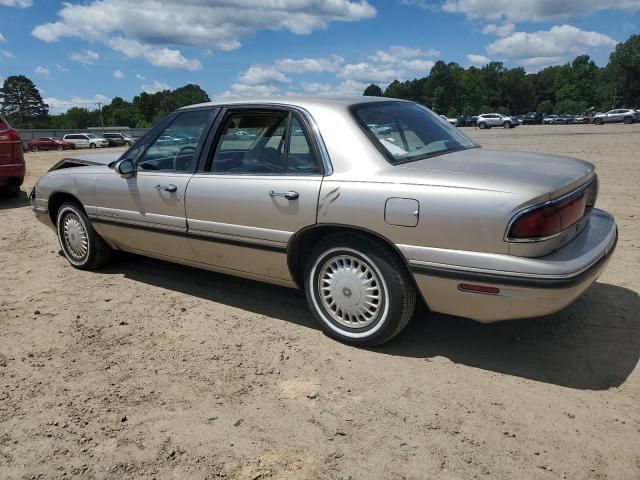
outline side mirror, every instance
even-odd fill
[[[116,167],[117,172],[124,178],[129,178],[133,176],[135,172],[133,161],[129,159],[124,159],[117,164]]]

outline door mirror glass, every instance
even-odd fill
[[[118,163],[117,168],[118,173],[122,176],[126,178],[130,177],[134,174],[135,170],[134,165],[132,160],[128,159],[125,159]]]

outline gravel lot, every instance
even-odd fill
[[[315,326],[300,292],[132,256],[100,272],[75,271],[60,254],[54,233],[35,221],[24,194],[17,200],[0,199],[0,478],[83,478],[382,479],[559,478],[582,479],[640,479],[640,299],[640,186],[640,125],[518,127],[514,130],[464,130],[485,146],[570,155],[596,163],[601,182],[599,206],[615,214],[620,230],[618,249],[606,273],[573,306],[546,318],[486,325],[418,310],[407,331],[389,345],[374,349],[356,349],[328,339]],[[25,190],[62,155],[57,152],[27,153],[28,171]]]

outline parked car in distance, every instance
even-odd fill
[[[545,115],[543,118],[543,124],[554,124],[557,122],[558,118],[558,116],[556,115]]]
[[[94,149],[100,147],[108,147],[109,143],[105,138],[99,137],[94,134],[68,134],[63,136],[63,140],[70,143],[74,144],[76,148],[87,148]]]
[[[631,124],[640,121],[640,111],[629,109],[614,109],[604,113],[600,113],[595,115],[592,120],[592,123],[596,125],[601,125],[605,123],[619,123],[623,122],[626,124]]]
[[[442,118],[449,123],[454,126],[457,126],[458,121],[457,118],[450,118],[445,115],[440,115],[441,119]]]
[[[541,124],[543,123],[543,119],[544,117],[542,113],[532,112],[530,112],[523,116],[522,120],[522,124],[527,125],[536,125]]]
[[[483,114],[478,116],[476,122],[477,126],[481,129],[489,128],[494,127],[515,128],[519,123],[511,117],[507,116],[497,113],[490,113],[488,114]]]
[[[476,122],[477,118],[478,117],[469,115],[467,116],[464,115],[462,116],[457,117],[457,122],[456,126],[461,127],[465,127],[476,126]]]
[[[391,133],[391,127],[387,125],[369,124],[371,125],[368,125],[369,128],[376,133],[383,134]]]
[[[614,250],[618,233],[612,216],[594,207],[598,190],[593,164],[565,157],[484,149],[422,105],[407,101],[360,97],[290,99],[285,97],[200,104],[178,110],[159,123],[122,155],[84,155],[85,166],[58,165],[38,180],[29,196],[36,218],[56,231],[63,253],[73,267],[89,270],[106,265],[115,249],[304,290],[317,324],[329,335],[341,341],[361,345],[377,345],[391,340],[407,325],[419,293],[431,311],[471,318],[483,322],[539,316],[560,310],[575,300],[602,273]],[[157,146],[167,131],[177,134],[183,131],[198,137],[194,145]],[[239,141],[231,132],[246,128],[257,134],[254,142]],[[397,131],[381,133],[370,125],[396,125]],[[290,135],[298,127],[304,135]]]
[[[18,194],[24,179],[26,170],[25,165],[22,142],[18,133],[7,121],[0,117],[0,192],[14,196]]]
[[[27,142],[27,148],[33,152],[51,150],[60,150],[58,151],[66,150],[75,149],[75,145],[73,143],[54,137],[38,137],[40,138],[33,139]]]
[[[105,133],[101,136],[109,142],[109,146],[131,146],[134,142],[132,138],[125,135],[121,133],[116,133],[108,132],[110,133]]]

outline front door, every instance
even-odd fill
[[[316,222],[317,205],[323,172],[316,145],[303,118],[297,114],[283,109],[228,111],[223,119],[207,170],[195,174],[187,189],[188,236],[193,249],[202,261],[220,268],[253,276],[290,281],[286,251],[288,242],[294,233]]]
[[[96,212],[97,217],[93,219],[98,225],[103,236],[124,250],[186,260],[197,260],[186,238],[185,193],[198,161],[200,150],[216,111],[209,109],[197,110],[187,110],[176,115],[155,140],[133,148],[128,156],[135,157],[136,173],[130,178],[123,178],[115,171],[97,177],[95,188]]]

